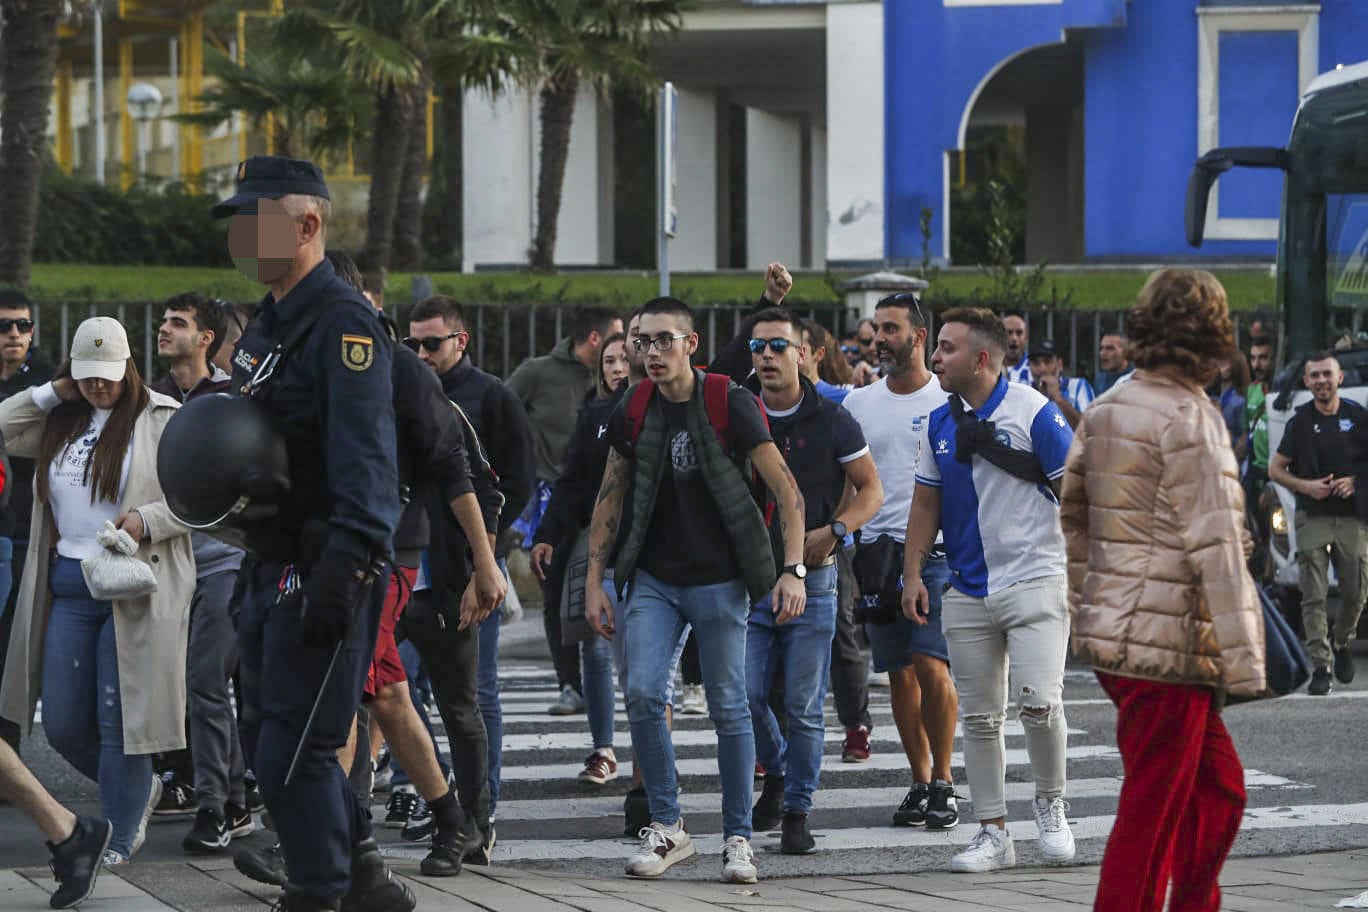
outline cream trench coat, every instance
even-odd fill
[[[166,396],[150,391],[150,404],[136,420],[131,440],[132,455],[120,511],[139,510],[147,531],[136,555],[152,568],[159,588],[152,595],[113,603],[117,647],[125,755],[141,755],[184,748],[186,692],[185,674],[189,612],[195,586],[195,566],[188,529],[174,519],[164,501],[157,477],[157,451],[161,433],[180,404]],[[45,633],[50,609],[49,570],[58,535],[50,507],[35,496],[26,562],[18,594],[4,678],[0,686],[0,715],[21,724],[26,734],[30,729],[41,690]],[[35,405],[31,388],[0,403],[0,432],[10,455],[36,459],[47,413]]]

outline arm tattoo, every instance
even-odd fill
[[[601,579],[617,539],[621,521],[621,513],[631,464],[614,450],[610,452],[590,526],[589,559],[591,575],[597,569],[597,578]]]

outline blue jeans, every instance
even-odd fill
[[[580,643],[583,695],[586,707],[594,750],[614,747],[615,706],[616,692],[614,676],[614,664],[613,643],[596,634]]]
[[[919,625],[907,619],[899,609],[893,622],[887,624],[865,624],[865,631],[871,647],[873,667],[876,672],[885,672],[911,666],[917,655],[929,656],[949,663],[949,649],[942,627],[942,598],[950,579],[950,571],[945,557],[927,558],[923,565],[921,578],[928,591],[928,616],[926,625]]]
[[[741,580],[709,585],[682,587],[661,582],[643,570],[638,570],[629,594],[626,613],[626,650],[628,665],[626,704],[636,758],[642,772],[653,821],[672,826],[679,818],[674,748],[664,714],[672,659],[686,624],[692,624],[696,633],[710,715],[717,733],[719,770],[722,787],[724,836],[751,837],[751,800],[756,746],[746,693],[745,646],[749,598]]]
[[[746,679],[758,761],[768,771],[785,775],[783,809],[787,812],[809,813],[818,784],[824,745],[823,703],[826,693],[836,618],[836,568],[834,564],[810,570],[805,582],[807,598],[805,613],[783,625],[776,624],[769,595],[754,605],[750,613],[746,641]],[[787,742],[768,703],[775,676],[780,671],[783,676]]]
[[[502,743],[502,718],[497,661],[501,619],[501,611],[495,610],[479,627],[477,686],[477,703],[485,726],[488,742],[488,774],[491,820],[495,814],[500,787]]]
[[[153,766],[152,755],[125,755],[115,626],[112,602],[92,599],[77,560],[54,556],[49,579],[53,598],[44,641],[42,685],[44,730],[50,745],[81,773],[99,784],[102,815],[114,824],[109,847],[127,858],[150,796]]]

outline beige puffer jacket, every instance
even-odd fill
[[[1073,653],[1102,672],[1163,682],[1204,685],[1235,695],[1256,696],[1265,691],[1265,636],[1258,594],[1244,564],[1244,497],[1226,427],[1202,390],[1160,373],[1139,370],[1132,379],[1104,395],[1088,409],[1075,433],[1062,485],[1061,519],[1067,545]]]

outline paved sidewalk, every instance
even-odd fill
[[[623,912],[642,909],[663,912],[806,910],[813,912],[868,912],[887,908],[915,912],[1081,912],[1091,908],[1097,876],[1096,867],[1023,869],[988,875],[923,874],[796,878],[763,882],[749,887],[673,879],[642,881],[623,879],[582,880],[517,868],[468,869],[457,879],[436,880],[413,877],[417,865],[401,864],[396,867],[416,892],[420,910],[511,912]],[[136,864],[101,876],[94,896],[81,907],[89,912],[163,912],[174,909],[201,912],[260,912],[274,900],[278,892],[241,877],[226,858],[182,862]],[[1324,854],[1234,859],[1223,869],[1224,909],[1233,912],[1274,912],[1334,908],[1336,902],[1368,890],[1368,849]],[[0,908],[9,912],[45,911],[52,876],[46,869],[0,870]],[[707,864],[713,859],[702,859],[685,864]]]

